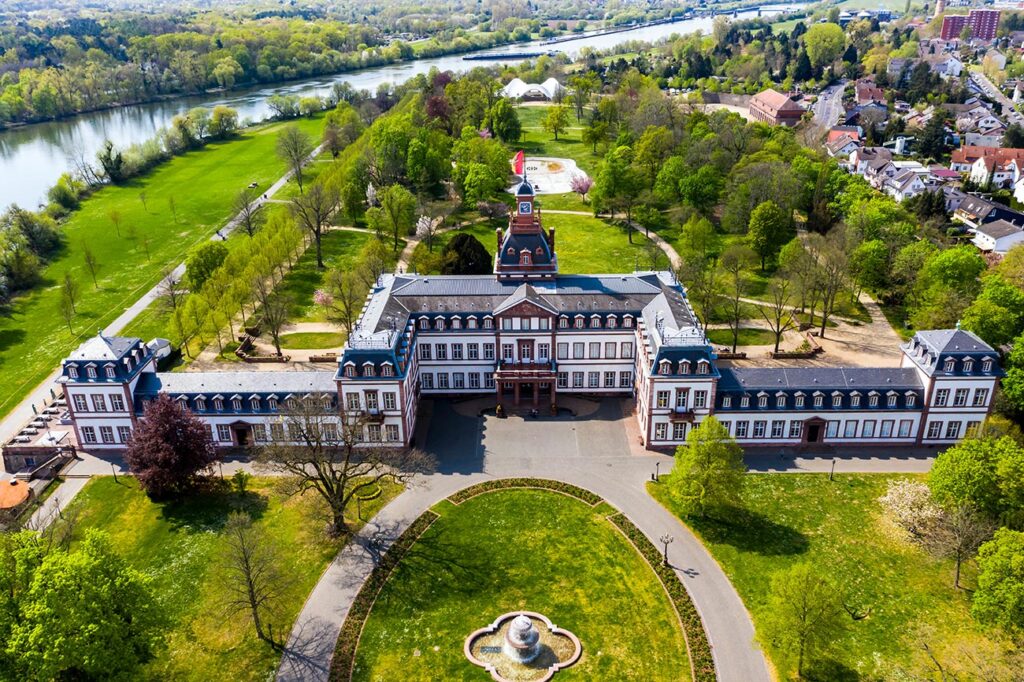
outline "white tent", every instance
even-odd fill
[[[550,78],[540,84],[528,84],[518,78],[514,78],[503,88],[499,92],[500,96],[516,99],[541,99],[554,100],[565,88],[554,78]]]

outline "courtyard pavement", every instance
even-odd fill
[[[515,476],[533,476],[565,481],[590,489],[627,515],[654,542],[666,532],[676,538],[670,549],[670,561],[691,595],[705,624],[719,676],[723,682],[767,682],[772,679],[769,667],[754,638],[754,630],[749,614],[724,572],[689,529],[651,497],[644,489],[659,462],[662,474],[671,469],[672,457],[653,453],[638,455],[630,443],[621,401],[606,400],[587,418],[477,417],[458,412],[448,401],[436,401],[422,413],[430,419],[418,432],[419,444],[438,458],[437,472],[421,479],[381,510],[336,557],[309,596],[295,623],[278,672],[278,680],[289,682],[327,680],[333,647],[350,605],[381,553],[426,509],[455,491],[484,480]],[[836,471],[925,471],[932,461],[927,452],[889,458],[885,453],[859,458],[853,453],[835,452]],[[834,457],[810,457],[776,449],[747,457],[754,471],[830,471]]]

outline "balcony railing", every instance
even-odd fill
[[[695,418],[695,414],[692,409],[681,407],[673,407],[670,416],[670,421],[675,422],[685,422],[692,423]]]

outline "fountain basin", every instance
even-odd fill
[[[473,664],[485,669],[496,682],[546,682],[559,670],[572,665],[578,661],[582,653],[580,641],[572,632],[556,627],[545,615],[527,611],[515,611],[500,616],[488,626],[472,633],[465,641],[464,653]]]

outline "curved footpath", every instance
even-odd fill
[[[747,610],[726,575],[696,537],[680,521],[646,493],[644,484],[649,479],[657,459],[669,470],[672,458],[656,455],[640,457],[629,455],[628,450],[620,456],[554,457],[548,454],[530,458],[487,456],[483,471],[460,474],[457,469],[427,476],[382,509],[336,557],[310,595],[294,625],[276,678],[282,682],[327,680],[334,644],[354,597],[374,566],[374,556],[381,552],[426,509],[457,490],[487,479],[520,476],[549,478],[568,482],[592,490],[627,515],[657,546],[657,539],[666,532],[676,538],[670,549],[671,563],[688,589],[705,625],[721,682],[768,682],[772,679],[766,660],[754,640],[754,629]],[[533,452],[544,453],[542,446]]]

